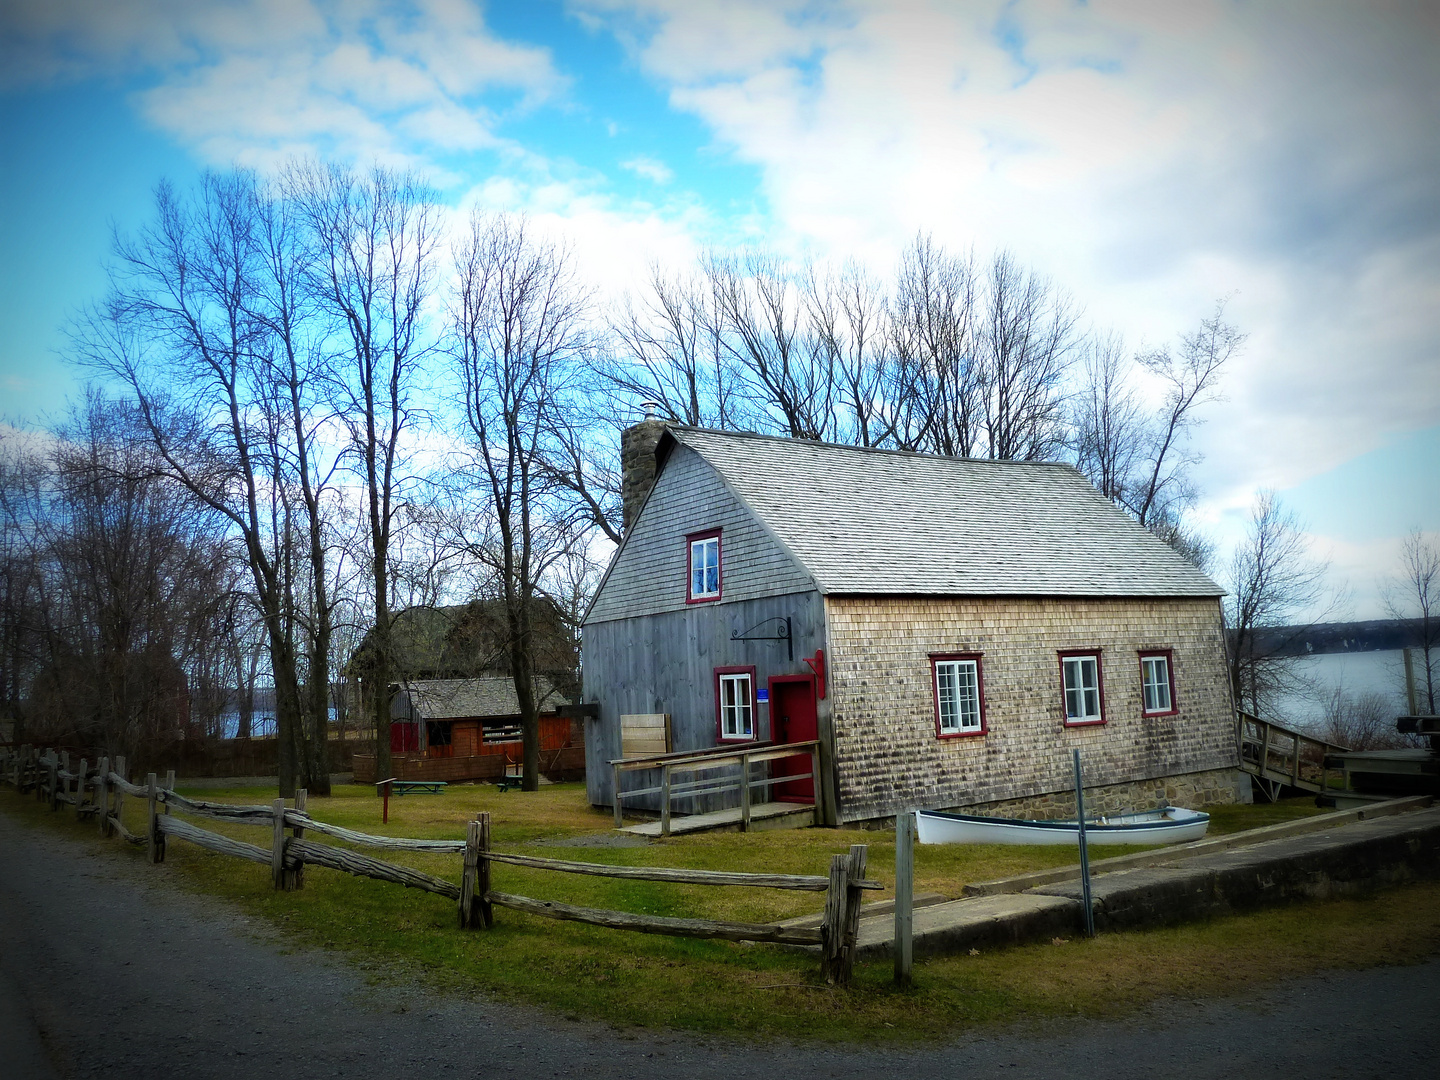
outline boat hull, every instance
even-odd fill
[[[1079,825],[1074,821],[1029,821],[918,810],[916,814],[918,839],[921,844],[965,843],[1031,845],[1077,845]],[[1087,845],[1156,844],[1177,843],[1202,839],[1208,829],[1209,814],[1175,806],[1154,812],[1103,817],[1086,823]]]

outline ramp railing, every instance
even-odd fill
[[[1339,770],[1326,768],[1325,755],[1348,749],[1241,710],[1237,715],[1237,731],[1240,754],[1240,767],[1258,780],[1257,786],[1270,802],[1275,802],[1284,786],[1321,795],[1330,789],[1330,773],[1342,776]]]

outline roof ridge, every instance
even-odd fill
[[[1038,460],[1034,461],[940,454],[930,452],[887,447],[865,446],[792,436],[745,431],[666,423],[667,430],[684,433],[690,432],[727,438],[762,440],[769,442],[815,446],[821,448],[940,461],[948,461],[989,466],[1015,466],[1060,468],[1078,473],[1078,469],[1072,464],[1064,461]]]

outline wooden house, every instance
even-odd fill
[[[513,680],[509,677],[407,680],[392,696],[391,750],[393,775],[403,780],[495,780],[523,759],[521,715]],[[570,702],[544,678],[537,678],[535,691],[539,710],[541,772],[553,779],[578,777],[584,768],[584,731],[580,722],[561,715],[558,710]],[[355,769],[358,782],[373,782],[374,757],[356,756]]]
[[[985,808],[1026,817],[1073,812],[1071,750],[1082,749],[1090,803],[1096,810],[1249,800],[1248,778],[1238,771],[1234,714],[1227,680],[1218,585],[1101,496],[1070,466],[951,458],[647,423],[629,429],[623,444],[627,531],[585,617],[582,630],[583,696],[595,713],[586,736],[588,794],[595,805],[613,805],[612,760],[621,758],[629,724],[664,722],[664,750],[679,752],[818,739],[824,817],[831,822],[884,821],[905,808]]]

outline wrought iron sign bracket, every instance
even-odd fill
[[[792,622],[790,617],[774,617],[760,622],[745,631],[732,631],[730,641],[784,641],[787,646],[787,659],[793,663],[794,658],[793,651]],[[754,632],[773,623],[778,623],[775,634],[766,635]]]

